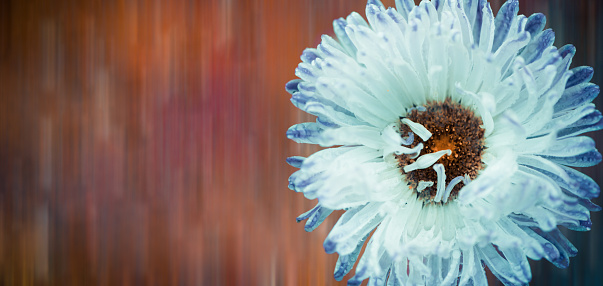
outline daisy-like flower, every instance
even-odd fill
[[[295,156],[287,159],[288,164],[301,169],[290,176],[289,187],[310,199],[319,199],[316,207],[298,217],[298,221],[307,220],[305,230],[312,231],[334,210],[346,210],[324,241],[325,252],[340,254],[333,275],[340,281],[353,267],[364,244],[368,242],[349,284],[358,284],[368,278],[370,285],[486,285],[485,266],[506,285],[525,284],[532,279],[527,258],[538,260],[544,258],[559,267],[566,267],[578,250],[560,233],[559,226],[584,232],[591,228],[590,211],[601,210],[589,200],[598,196],[601,189],[591,178],[572,168],[593,166],[602,160],[593,140],[580,134],[603,128],[603,117],[591,102],[598,95],[599,87],[589,82],[594,74],[591,67],[569,68],[575,49],[570,44],[559,49],[553,46],[554,32],[546,29],[544,14],[518,15],[518,0],[508,0],[495,16],[487,0],[425,0],[416,7],[413,0],[396,0],[396,8],[386,8],[378,0],[369,0],[366,9],[367,22],[357,13],[334,21],[335,39],[324,35],[320,44],[303,52],[296,74],[299,78],[285,85],[295,107],[318,117],[315,122],[295,124],[286,133],[293,141],[329,147],[306,158]]]

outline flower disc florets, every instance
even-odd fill
[[[445,185],[449,185],[454,178],[467,178],[471,180],[475,179],[478,173],[482,168],[482,154],[485,148],[484,131],[481,118],[476,116],[472,110],[458,102],[453,102],[449,97],[442,102],[430,101],[421,109],[414,109],[405,117],[414,122],[422,125],[433,134],[428,140],[416,140],[409,146],[413,148],[420,144],[424,145],[422,153],[428,154],[444,150],[450,150],[452,154],[441,157],[438,162],[442,164],[446,171]],[[404,154],[395,156],[399,162],[399,166],[411,186],[411,190],[417,190],[420,182],[437,182],[437,173],[432,168],[415,170],[407,173],[403,171],[403,167],[413,163],[417,160],[410,155]],[[437,194],[437,188],[432,186],[417,192],[418,197],[427,203],[433,202]],[[457,197],[458,192],[467,180],[461,180],[452,188],[448,200],[450,201]],[[400,134],[407,134],[412,131],[406,124],[400,124]]]

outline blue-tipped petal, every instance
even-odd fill
[[[556,266],[560,268],[566,268],[569,264],[569,256],[555,241],[551,241],[551,237],[537,227],[532,227],[523,225],[527,223],[518,221],[518,220],[531,220],[523,216],[511,215],[510,218],[516,222],[521,229],[539,244],[542,248],[544,252],[544,258],[551,262]],[[552,231],[558,231],[557,229]]]
[[[558,140],[557,140],[546,149],[539,152],[539,155],[545,155],[563,157],[567,157],[584,153],[590,151],[596,151],[595,145],[595,141],[591,138],[586,136],[577,136]]]
[[[327,35],[322,35],[321,38],[322,42],[318,45],[317,49],[327,58],[341,59],[345,59],[349,58],[349,57],[338,42],[329,36]]]
[[[292,190],[298,192],[307,192],[306,188],[313,183],[319,178],[322,173],[312,174],[308,174],[302,170],[300,170],[293,173],[288,179],[289,183],[288,187]]]
[[[357,49],[351,40],[345,29],[348,24],[346,20],[342,18],[340,18],[333,21],[333,25],[335,34],[338,40],[351,57],[355,57],[356,53],[357,53]]]
[[[603,129],[603,116],[600,111],[594,110],[593,112],[583,117],[579,120],[563,129],[558,132],[558,138],[565,138],[582,134],[588,132],[595,131]]]
[[[382,222],[383,216],[377,211],[381,205],[377,203],[370,203],[365,205],[347,210],[340,218],[324,241],[323,245],[325,252],[329,253],[338,252],[341,256],[353,252],[359,241],[365,237]]]
[[[318,123],[323,126],[329,128],[337,128],[341,126],[339,125],[325,117],[321,116],[318,116],[316,120],[317,122]]]
[[[323,108],[331,108],[333,112],[341,113],[341,115],[354,118],[354,114],[348,110],[325,98],[317,96],[315,92],[310,90],[302,84],[299,84],[298,87],[299,91],[294,93],[290,99],[293,104],[300,109],[311,114],[319,116],[318,112],[314,112],[310,109],[315,109],[316,105],[318,105]],[[335,116],[332,114],[327,114],[330,116]]]
[[[553,156],[541,156],[544,158],[556,163],[563,165],[577,167],[590,167],[595,165],[601,162],[602,158],[601,154],[598,151],[594,150],[590,151],[584,153],[572,156],[565,157]]]
[[[475,15],[478,5],[479,0],[464,0],[462,6],[465,13],[467,17],[471,24],[475,19]]]
[[[482,256],[481,256],[483,261],[497,278],[506,285],[516,285],[528,283],[529,281],[522,272],[512,269],[509,261],[500,255],[502,254],[491,244],[480,249]],[[525,256],[522,258],[525,259]]]
[[[581,198],[590,198],[588,199],[594,198],[598,196],[600,192],[600,188],[598,184],[590,177],[572,168],[561,166],[570,178],[572,180],[577,183],[576,188],[568,188],[567,190]],[[563,188],[567,187],[560,184],[561,187]]]
[[[589,126],[593,124],[595,124],[601,120],[602,115],[600,111],[593,109],[592,111],[570,125],[566,127],[568,128],[577,127],[584,127]]]
[[[379,6],[372,4],[369,3],[371,2],[370,0],[366,7],[366,16],[370,26],[374,28],[377,27],[377,14],[379,14],[382,8],[379,7]]]
[[[513,248],[501,248],[502,253],[504,258],[510,263],[511,269],[513,269],[515,275],[520,281],[524,282],[528,282],[532,280],[532,275],[529,263],[527,258],[523,250],[520,248],[511,247]]]
[[[356,286],[361,285],[362,281],[367,277],[366,273],[367,271],[367,267],[365,264],[365,266],[361,268],[357,268],[354,276],[348,280],[347,286]]]
[[[342,280],[344,276],[348,274],[353,267],[364,244],[366,239],[368,236],[365,237],[365,238],[359,241],[357,246],[355,250],[351,253],[346,255],[340,255],[336,263],[334,272],[334,276],[335,280],[340,281]]]
[[[299,91],[298,86],[301,81],[302,83],[302,80],[300,79],[295,79],[286,83],[285,88],[288,93],[293,94]]]
[[[385,7],[381,1],[377,0],[368,0],[367,2],[367,6],[370,5],[375,5],[380,8],[385,9]]]
[[[571,44],[567,44],[559,49],[558,51],[559,55],[563,60],[563,64],[559,65],[558,68],[558,73],[554,80],[554,82],[559,82],[563,76],[567,73],[569,73],[568,69],[569,69],[571,62],[576,52],[576,48],[572,45]],[[552,59],[546,64],[556,64],[556,59]]]
[[[483,20],[483,10],[482,10],[487,3],[485,0],[479,0],[477,5],[476,14],[473,26],[473,35],[474,43],[479,43],[480,41],[481,32]],[[436,5],[436,9],[438,8]]]
[[[589,199],[582,198],[578,198],[578,203],[588,209],[589,211],[594,212],[601,211],[601,206],[595,204]]]
[[[304,92],[297,92],[293,94],[290,100],[293,104],[295,106],[301,109],[302,110],[306,109],[305,108],[306,103],[310,100],[314,100],[316,99],[311,96],[310,96]]]
[[[332,212],[333,210],[322,207],[310,217],[306,223],[305,228],[304,226],[305,231],[310,232],[317,228]]]
[[[303,62],[310,64],[315,60],[319,58],[321,58],[317,49],[311,48],[306,48],[302,53],[302,54],[300,57]]]
[[[559,49],[559,53],[562,58],[564,58],[568,56],[572,57],[575,55],[576,51],[576,47],[570,44],[566,44],[568,45],[565,45]]]
[[[553,231],[549,232],[544,232],[539,229],[534,229],[534,232],[541,236],[543,238],[551,243],[558,251],[559,255],[556,259],[550,260],[556,266],[560,268],[567,268],[569,265],[569,258],[574,256],[577,254],[577,250],[558,229],[554,229]]]
[[[332,212],[333,210],[322,207],[319,203],[314,208],[301,215],[296,218],[297,222],[304,220],[308,219],[305,226],[305,231],[310,232],[317,228]]]
[[[580,230],[587,231],[589,231],[590,230],[592,226],[592,222],[591,222],[590,218],[587,220],[580,221],[580,226],[584,228],[580,228]]]
[[[492,50],[493,52],[497,51],[507,37],[513,21],[519,10],[519,4],[517,0],[509,0],[503,4],[498,13],[495,19],[495,32],[493,45]]]
[[[581,67],[576,67],[571,70],[573,73],[568,80],[566,84],[566,89],[579,84],[589,82],[592,78],[594,73],[594,69],[592,67],[588,66],[579,66]]]
[[[583,220],[567,220],[565,221],[561,218],[557,217],[558,221],[558,225],[563,226],[570,230],[575,231],[590,231],[592,226],[592,222],[591,222],[590,218]]]
[[[305,159],[305,157],[299,156],[291,156],[293,157],[288,157],[286,160],[287,163],[293,167],[298,168],[300,168],[302,164]]]
[[[443,1],[446,1],[444,0],[432,0],[432,2],[434,6],[438,11],[442,5]],[[484,0],[479,0],[482,1],[486,1]]]
[[[298,143],[316,143],[315,139],[316,140],[323,130],[319,126],[318,124],[314,123],[302,123],[291,126],[286,133],[287,138],[291,139]]]
[[[557,229],[553,231],[548,233],[548,235],[556,241],[558,246],[559,246],[571,257],[573,257],[577,255],[578,251],[572,243],[562,234],[560,230]]]
[[[531,35],[533,37],[540,33],[544,28],[546,24],[546,17],[544,14],[540,13],[535,13],[530,16],[526,22],[525,31],[529,32]]]
[[[298,223],[302,221],[307,219],[314,214],[321,208],[320,204],[317,204],[316,206],[304,213],[300,215],[296,218],[296,220]]]
[[[335,242],[331,240],[325,240],[323,243],[323,247],[325,251],[327,254],[331,254],[335,252],[337,246]]]
[[[554,215],[558,225],[561,225],[575,231],[585,231],[590,230],[590,215],[588,210],[579,204],[571,204],[565,203],[553,208],[546,208]]]
[[[413,0],[395,0],[396,8],[399,13],[406,19],[408,19],[408,16],[410,12],[415,6],[415,4]]]
[[[555,34],[552,29],[548,29],[536,35],[532,35],[532,38],[530,42],[525,48],[522,55],[526,61],[526,64],[529,64],[539,59],[543,55],[544,51],[554,43],[555,38]]]
[[[554,109],[555,113],[566,110],[572,109],[587,103],[589,103],[597,97],[600,91],[599,86],[589,82],[583,83],[577,85],[573,85],[566,89],[559,101],[555,104]]]
[[[300,63],[296,69],[295,70],[295,75],[305,81],[313,81],[315,82],[318,78],[314,72],[312,70],[309,65],[310,64]]]

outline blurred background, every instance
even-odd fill
[[[332,275],[337,255],[326,255],[321,244],[339,214],[335,214],[313,233],[306,233],[295,217],[315,205],[287,188],[287,177],[296,170],[285,163],[286,156],[311,154],[318,148],[294,143],[286,139],[285,130],[294,123],[313,119],[292,106],[283,85],[292,78],[303,48],[317,46],[321,34],[332,34],[332,20],[358,10],[364,16],[365,0],[241,1],[144,1],[8,0],[0,3],[0,285],[346,285],[335,281]],[[603,2],[594,0],[523,0],[520,4],[521,14],[546,13],[549,27],[555,30],[557,47],[572,42],[578,49],[572,66],[595,66],[594,83],[603,84]],[[580,250],[567,269],[558,269],[546,261],[533,262],[533,285],[603,285],[603,219],[601,213],[592,214],[593,230],[585,233],[568,232],[568,237]],[[603,178],[601,167],[582,170],[600,182]],[[492,1],[495,12],[503,1]],[[600,146],[603,134],[594,133]],[[393,0],[383,2],[393,7]]]

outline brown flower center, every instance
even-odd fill
[[[448,98],[442,102],[430,101],[425,106],[425,111],[414,110],[405,117],[414,122],[419,123],[433,134],[426,142],[417,137],[410,147],[414,147],[420,143],[424,145],[421,155],[449,149],[452,153],[448,155],[444,155],[436,163],[444,165],[446,177],[446,186],[456,177],[467,175],[470,179],[474,179],[482,168],[481,156],[484,150],[484,130],[481,126],[483,121],[470,109]],[[403,154],[396,157],[401,170],[412,189],[417,190],[420,181],[432,181],[434,185],[417,193],[418,197],[426,203],[432,203],[437,193],[437,174],[432,167],[414,170],[407,173],[403,171],[404,166],[414,163],[417,158],[412,159],[410,155]],[[454,201],[463,185],[462,180],[451,191],[448,201]],[[412,130],[406,125],[401,123],[400,134],[406,134]]]

